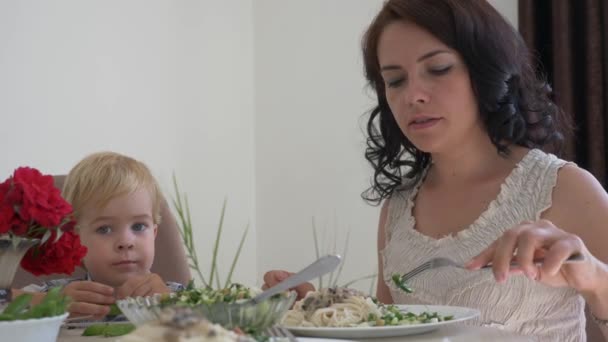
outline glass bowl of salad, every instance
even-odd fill
[[[188,307],[213,323],[219,324],[228,329],[239,328],[246,332],[259,332],[279,322],[283,316],[292,306],[296,298],[296,292],[283,292],[258,303],[254,303],[251,299],[260,292],[236,283],[219,290],[207,288],[190,288],[170,294],[143,298],[129,298],[117,301],[117,305],[129,320],[137,326],[159,317],[162,312],[169,311],[176,308]]]

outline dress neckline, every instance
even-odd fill
[[[424,173],[413,189],[407,200],[406,211],[407,218],[410,223],[408,226],[414,236],[421,238],[422,240],[436,244],[440,244],[447,241],[459,240],[476,233],[480,229],[484,227],[486,222],[489,220],[500,204],[504,202],[511,192],[510,190],[525,176],[525,166],[532,162],[537,154],[542,152],[537,149],[530,149],[514,167],[500,185],[499,193],[473,222],[463,229],[455,233],[436,238],[422,233],[416,229],[416,219],[413,213],[415,205],[415,200],[429,168],[425,169]]]

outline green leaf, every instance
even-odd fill
[[[199,265],[193,238],[193,231],[188,202],[186,195],[182,195],[179,188],[175,174],[173,174],[173,183],[176,197],[172,201],[179,220],[178,228],[183,241],[187,256],[191,260],[190,267],[192,270],[196,271],[204,286],[208,288],[209,284],[203,275]]]
[[[32,294],[25,293],[20,295],[10,302],[10,304],[3,310],[2,314],[9,316],[14,316],[19,314],[27,308],[33,298]]]
[[[56,232],[57,230],[56,239],[55,237],[55,242],[59,241],[59,240],[62,236],[64,232],[63,231],[62,229],[57,229]]]
[[[0,315],[0,321],[12,321],[18,319],[15,316],[15,315],[3,313],[1,314]]]
[[[342,261],[339,266],[336,277],[335,276],[334,282],[330,286],[335,287],[341,274],[346,260],[348,249],[349,242],[350,238],[350,230],[348,230],[344,245],[344,247],[342,255]],[[332,274],[333,276],[333,271]]]
[[[317,260],[320,258],[319,247],[318,237],[317,232],[314,215],[312,218],[312,223],[313,239],[315,250],[315,255]],[[318,283],[318,287],[319,289],[323,288],[323,276],[321,276],[317,279],[319,279]]]
[[[248,233],[249,225],[248,223],[247,225],[240,240],[239,245],[232,263],[231,266],[230,270],[227,276],[225,287],[229,287],[231,280],[236,264],[238,260],[245,240]]]
[[[129,323],[110,324],[106,323],[105,324],[95,324],[91,325],[84,330],[82,336],[96,336],[113,337],[125,335],[135,330],[135,326]]]
[[[46,231],[43,236],[40,243],[41,245],[48,241],[52,235],[52,234],[51,230],[46,230]]]
[[[217,231],[216,235],[216,239],[214,245],[212,258],[209,284],[212,285],[213,283],[213,279],[215,271],[217,264],[216,264],[219,247],[220,240],[222,232],[223,224],[224,220],[227,201],[228,200],[224,199]]]
[[[103,336],[106,326],[105,324],[93,324],[95,325],[91,325],[84,330],[82,335],[85,336]]]
[[[377,274],[373,274],[358,278],[357,278],[348,282],[341,286],[344,287],[348,287],[357,282],[363,280],[367,279],[371,279],[377,277]]]
[[[125,335],[135,330],[135,326],[133,324],[127,323],[123,323],[125,324],[111,324],[107,326],[105,331],[104,334],[105,337],[112,337]]]
[[[115,304],[111,304],[110,307],[110,311],[108,315],[111,316],[117,316],[121,314],[122,314],[122,312],[119,307]]]

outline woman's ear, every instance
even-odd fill
[[[156,238],[158,231],[158,224],[154,224],[154,237]]]

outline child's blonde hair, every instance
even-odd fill
[[[152,197],[154,223],[159,224],[161,219],[160,214],[160,206],[162,197],[158,183],[146,165],[130,157],[112,152],[98,152],[90,155],[81,160],[68,174],[63,187],[63,197],[72,205],[75,218],[78,220],[85,205],[92,205],[99,209],[105,207],[113,198],[131,193],[139,189],[147,189]]]

